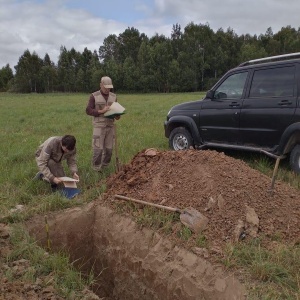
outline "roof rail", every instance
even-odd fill
[[[280,55],[268,57],[257,59],[247,61],[240,64],[239,67],[248,65],[253,64],[270,61],[277,61],[294,58],[299,57],[300,57],[300,52],[295,52],[297,53],[293,53]]]

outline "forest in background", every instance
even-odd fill
[[[35,52],[31,53],[28,49],[24,51],[13,71],[9,63],[0,70],[0,91],[21,93],[78,92],[88,93],[99,89],[99,82],[101,77],[107,75],[113,79],[115,90],[126,93],[169,92],[183,92],[204,91],[208,89],[227,71],[245,61],[253,59],[289,53],[300,52],[300,26],[297,30],[290,26],[282,27],[280,31],[274,34],[270,26],[264,34],[256,35],[244,34],[239,36],[229,27],[225,32],[222,28],[214,32],[208,24],[195,24],[191,22],[183,30],[179,24],[174,24],[169,38],[158,33],[149,38],[137,29],[132,27],[117,35],[110,33],[96,51],[85,48],[82,54],[73,48],[68,50],[65,46],[61,46],[57,64],[53,62],[48,54],[41,58]]]

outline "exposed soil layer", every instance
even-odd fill
[[[119,214],[107,207],[103,206],[103,202],[95,201],[83,207],[69,209],[56,214],[48,215],[48,220],[52,249],[54,251],[68,250],[72,261],[84,271],[88,272],[92,269],[97,280],[93,290],[101,299],[128,300],[193,300],[197,299],[220,300],[244,299],[245,289],[233,274],[229,274],[223,270],[222,266],[212,264],[202,257],[183,248],[178,246],[167,238],[145,227],[141,229],[131,218]],[[43,218],[39,216],[27,223],[29,231],[42,246],[47,244],[45,232],[42,226]]]

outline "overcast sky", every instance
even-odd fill
[[[78,51],[82,52],[86,46],[91,51],[98,50],[104,39],[110,34],[118,34],[124,32],[129,27],[133,27],[145,34],[150,38],[156,33],[170,37],[173,24],[180,24],[183,32],[184,27],[191,22],[195,24],[207,24],[216,32],[220,27],[226,31],[228,27],[232,28],[236,34],[265,34],[268,27],[272,27],[273,33],[278,32],[281,28],[289,25],[297,30],[300,26],[300,0],[186,0],[61,0],[0,0],[0,69],[9,63],[12,71],[27,48],[32,54],[34,50],[43,59],[46,53],[50,54],[50,59],[56,63],[58,59],[60,46],[64,46],[69,50],[73,47]]]

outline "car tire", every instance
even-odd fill
[[[170,148],[177,151],[180,150],[185,150],[189,149],[194,146],[192,137],[189,131],[183,127],[180,127],[173,129],[170,135],[169,140],[169,144]]]
[[[300,173],[300,145],[296,145],[293,149],[290,154],[290,166],[293,171],[297,173]]]

